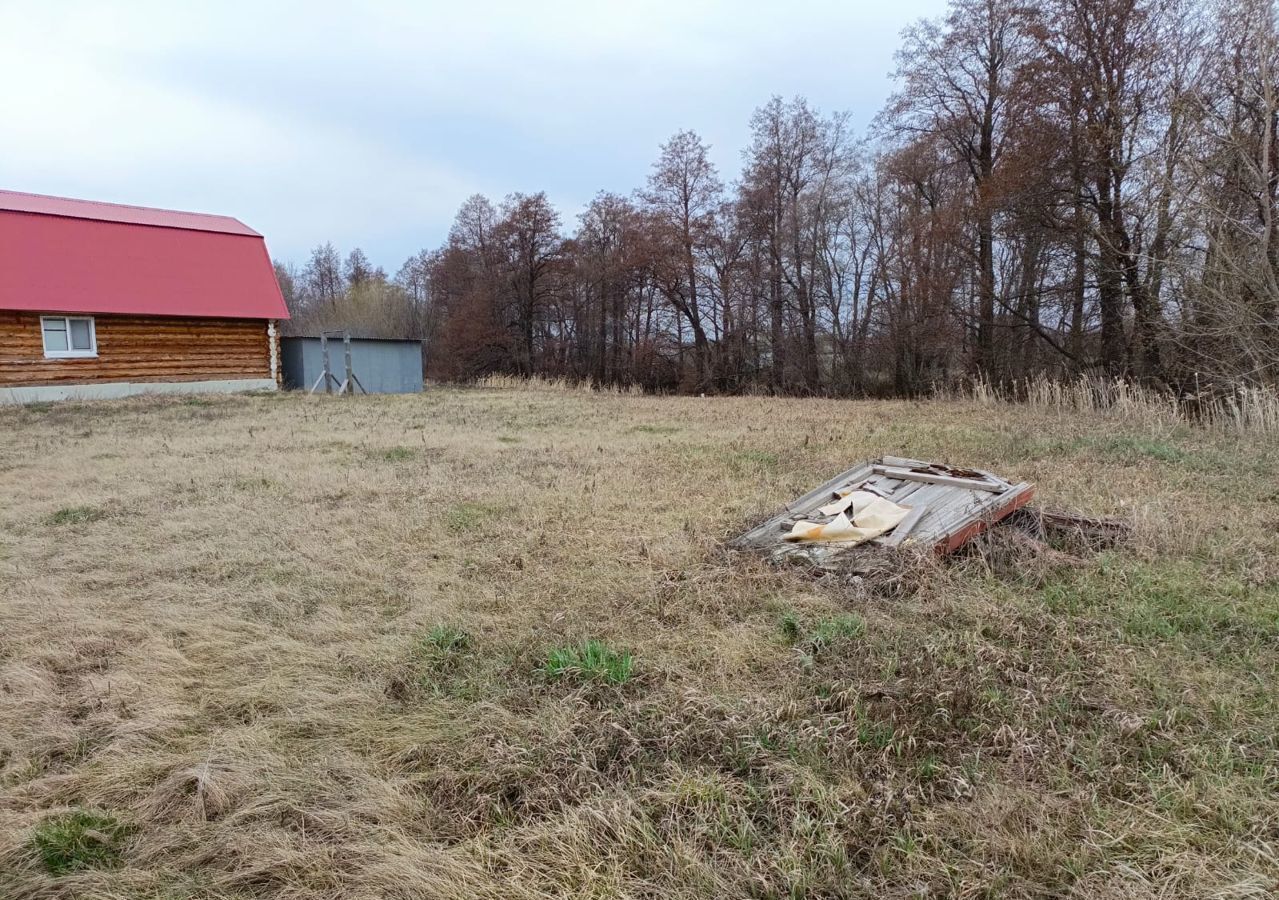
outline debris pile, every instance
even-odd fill
[[[952,467],[938,463],[888,456],[858,464],[792,502],[785,510],[735,539],[732,547],[767,551],[778,560],[795,559],[823,565],[852,548],[868,544],[885,547],[920,546],[949,554],[979,533],[1025,505],[1034,496],[1033,484],[1009,482],[990,472]]]

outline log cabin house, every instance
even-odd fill
[[[0,403],[117,396],[148,392],[185,393],[277,389],[280,383],[278,321],[289,316],[262,236],[234,218],[0,191]]]

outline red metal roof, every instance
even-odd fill
[[[289,318],[262,236],[233,218],[0,191],[0,310],[172,316],[283,319]]]
[[[261,237],[258,233],[232,217],[57,197],[27,193],[0,190],[0,210],[34,213],[121,223],[196,230]]]

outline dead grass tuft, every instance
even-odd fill
[[[1105,548],[1114,544],[1108,540],[1100,540],[1079,530],[1067,529],[1049,534],[1041,527],[1022,527],[1018,521],[1004,523],[980,534],[960,549],[952,561],[967,573],[975,570],[1005,580],[1018,581],[1037,586],[1050,582],[1067,570],[1087,566]]]

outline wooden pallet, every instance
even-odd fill
[[[823,523],[833,518],[819,514],[818,509],[850,490],[867,490],[910,509],[911,513],[891,531],[867,543],[884,547],[931,546],[939,553],[948,553],[1026,504],[1034,495],[1034,486],[1025,482],[1011,483],[988,471],[960,469],[920,460],[889,456],[862,462],[793,501],[784,510],[735,539],[731,545],[740,549],[779,550],[789,555],[799,552],[817,552],[826,557],[842,548],[822,547],[817,544],[789,543],[782,540],[797,520]]]

